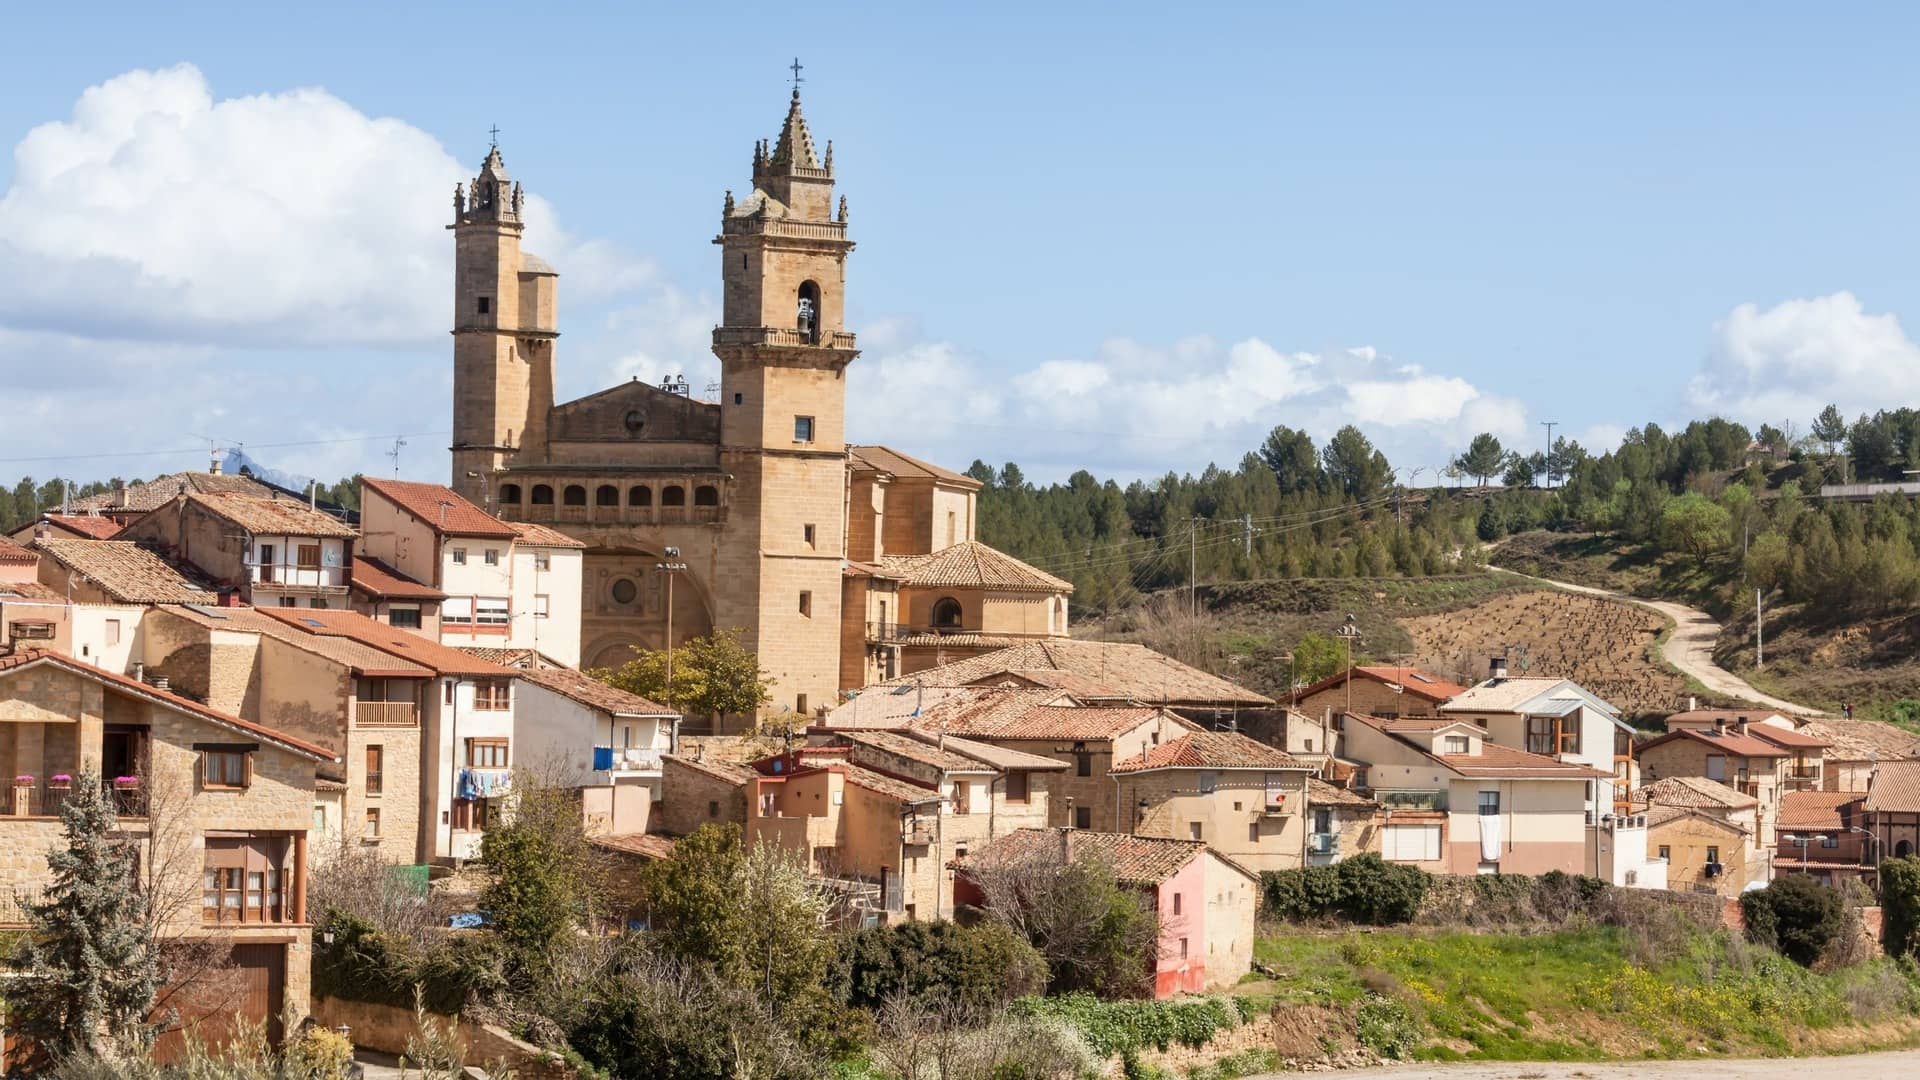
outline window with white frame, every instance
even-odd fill
[[[450,625],[462,625],[471,624],[474,620],[474,600],[469,597],[450,597],[443,603],[441,611],[443,622]]]
[[[533,616],[542,619],[549,617],[550,607],[548,594],[536,594],[533,599]]]
[[[465,548],[452,548],[448,554],[452,563],[458,565],[465,565],[467,561],[467,552]]]
[[[474,623],[483,626],[496,626],[505,627],[510,623],[511,611],[510,601],[506,598],[492,597],[479,597],[474,600]]]
[[[488,548],[483,551],[483,561],[485,565],[492,566],[497,566],[499,562],[499,553],[498,549]]]

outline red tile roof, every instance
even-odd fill
[[[509,539],[518,539],[519,533],[512,524],[499,520],[444,485],[362,477],[363,487],[412,515],[440,535]]]
[[[1878,764],[1873,774],[1864,806],[1868,812],[1920,813],[1920,761],[1891,761]]]
[[[1830,740],[1796,730],[1791,730],[1769,724],[1756,723],[1749,726],[1748,734],[1787,749],[1823,749],[1833,745]]]
[[[680,715],[669,707],[599,681],[571,668],[529,665],[514,667],[515,673],[530,682],[592,708],[621,716],[672,717]]]
[[[38,555],[28,549],[19,546],[3,536],[0,536],[0,564],[13,565],[38,565]]]
[[[34,541],[34,546],[68,571],[92,583],[114,601],[124,603],[217,603],[216,592],[200,587],[155,553],[131,541],[100,541],[63,538],[42,538]]]
[[[117,535],[123,526],[113,518],[88,514],[50,514],[42,514],[39,520],[45,521],[59,529],[64,529],[88,539],[105,540]]]
[[[1648,750],[1679,740],[1692,740],[1714,748],[1724,754],[1747,757],[1789,757],[1792,753],[1778,745],[1750,735],[1741,734],[1731,729],[1720,730],[1684,728],[1641,744],[1636,754],[1643,756]]]
[[[232,492],[185,494],[188,502],[254,535],[281,535],[349,539],[357,537],[357,531],[337,518],[310,508],[305,504],[289,498],[264,498]]]
[[[334,753],[326,748],[247,720],[217,711],[192,700],[62,654],[40,649],[25,649],[0,657],[0,676],[44,663],[54,665],[110,685],[116,689],[230,729],[264,738],[317,761],[330,762],[337,760]]]
[[[1052,593],[1071,593],[1073,587],[1070,583],[978,541],[964,541],[930,554],[882,556],[881,564],[887,572],[911,585],[923,588],[965,588]]]
[[[441,675],[510,677],[517,672],[351,611],[322,609],[261,608],[260,612],[310,634],[347,638],[430,669]]]
[[[507,522],[509,526],[515,530],[521,543],[532,547],[550,547],[584,549],[586,544],[558,530],[543,524],[523,522]]]
[[[1144,753],[1110,765],[1109,771],[1117,773],[1179,768],[1289,770],[1314,771],[1314,767],[1268,745],[1236,732],[1196,731],[1149,748]]]
[[[444,592],[408,577],[379,560],[357,554],[352,560],[351,583],[354,590],[372,597],[429,600],[444,600],[447,596]]]
[[[123,491],[109,491],[75,499],[69,504],[72,510],[121,515],[147,512],[167,503],[180,494],[230,492],[264,498],[274,494],[274,489],[251,477],[237,474],[186,471],[161,476],[149,481],[129,483]]]
[[[1863,802],[1864,796],[1854,792],[1807,791],[1793,791],[1785,794],[1781,800],[1777,826],[1782,829],[1792,828],[1834,830],[1845,827],[1849,820],[1861,807],[1852,805]]]
[[[1271,699],[1135,643],[1051,638],[1036,640],[887,680],[882,685],[966,686],[980,684],[991,685],[995,678],[1014,671],[1027,678],[1035,671],[1056,670],[1074,672],[1135,702],[1177,704],[1186,707],[1271,707],[1276,703]]]
[[[1632,793],[1632,801],[1650,804],[1723,810],[1739,810],[1758,806],[1758,800],[1717,781],[1698,776],[1675,776],[1665,778],[1643,786]]]
[[[1038,705],[1023,709],[984,714],[968,714],[947,720],[945,730],[950,734],[982,739],[1073,740],[1078,741],[1111,739],[1161,717],[1169,732],[1201,730],[1195,725],[1174,713],[1154,707],[1140,706],[1119,707]],[[938,722],[924,717],[915,727],[921,730],[936,730]]]
[[[1489,779],[1498,778],[1579,779],[1611,778],[1610,774],[1573,762],[1567,762],[1482,740],[1479,754],[1433,753],[1427,746],[1394,729],[1395,722],[1359,714],[1348,714],[1348,720],[1371,727],[1464,777]],[[1415,730],[1432,731],[1432,726],[1423,725]]]
[[[662,762],[670,762],[735,785],[743,785],[757,778],[759,774],[753,769],[739,762],[726,760],[716,757],[694,758],[689,754],[662,754]]]
[[[1309,808],[1317,806],[1342,806],[1356,809],[1377,808],[1377,803],[1363,795],[1341,786],[1330,783],[1317,777],[1308,777],[1307,804]]]
[[[1356,665],[1353,669],[1354,676],[1383,684],[1400,686],[1403,693],[1435,703],[1440,703],[1465,692],[1466,688],[1417,668],[1370,665]],[[1306,697],[1346,683],[1347,672],[1342,670],[1301,690],[1299,696]]]

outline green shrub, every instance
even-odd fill
[[[312,954],[311,982],[313,995],[412,1008],[417,986],[429,1011],[445,1015],[457,1014],[474,996],[499,989],[502,984],[500,951],[491,933],[449,934],[424,947],[407,939],[384,934],[359,917],[337,909],[327,914],[317,931]]]
[[[1385,1058],[1402,1059],[1409,1058],[1422,1039],[1418,1023],[1405,1005],[1397,999],[1375,995],[1362,1002],[1356,1013],[1357,1037],[1360,1043]]]
[[[1080,1032],[1093,1052],[1104,1058],[1150,1048],[1165,1051],[1176,1045],[1191,1048],[1203,1047],[1221,1032],[1235,1028],[1242,1022],[1241,1011],[1226,998],[1202,997],[1163,1001],[1145,1000],[1105,1001],[1084,992],[1048,998],[1024,998],[1012,1004],[1015,1016],[1062,1019]]]
[[[1774,949],[1804,967],[1810,966],[1832,946],[1846,925],[1844,902],[1839,892],[1803,874],[1792,874],[1777,878],[1764,889],[1741,895],[1741,905],[1749,940]]]
[[[282,1073],[290,1080],[347,1080],[353,1063],[353,1046],[346,1036],[327,1028],[312,1026],[288,1043],[283,1052]]]
[[[1897,958],[1913,956],[1920,947],[1920,857],[1908,856],[1884,859],[1878,868],[1883,912],[1883,944],[1887,955]]]
[[[842,938],[829,977],[837,998],[843,1003],[873,1009],[898,992],[918,996],[938,989],[968,1007],[996,1006],[1043,989],[1048,976],[1045,960],[1031,944],[997,921],[969,926],[943,921],[906,923],[865,929]]]
[[[1331,917],[1337,913],[1339,904],[1339,884],[1334,865],[1264,872],[1262,876],[1262,903],[1266,917],[1298,922]]]
[[[1338,885],[1340,913],[1352,921],[1376,925],[1390,925],[1409,922],[1417,915],[1431,882],[1431,876],[1420,868],[1388,863],[1377,854],[1367,853],[1341,861],[1334,866]]]

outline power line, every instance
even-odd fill
[[[161,450],[147,450],[11,457],[0,457],[0,464],[9,464],[166,456],[188,454],[205,455],[206,449],[198,447]],[[327,439],[248,444],[254,450],[336,445],[349,443],[392,440],[398,438],[432,437],[450,435],[450,431],[430,431],[432,432],[390,433]]]

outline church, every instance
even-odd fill
[[[684,385],[621,384],[573,401],[555,403],[558,273],[522,247],[524,190],[509,175],[496,144],[475,178],[454,192],[455,297],[452,488],[503,519],[549,525],[584,543],[581,666],[618,667],[638,648],[655,649],[720,629],[737,629],[772,683],[769,714],[815,715],[863,686],[1027,641],[1066,636],[1070,584],[975,540],[977,481],[890,448],[845,443],[846,369],[860,354],[843,316],[850,240],[846,197],[836,199],[832,143],[818,154],[795,88],[778,138],[753,145],[751,194],[737,200],[727,191],[717,237],[724,305],[711,345],[721,367],[718,401],[697,400]]]

